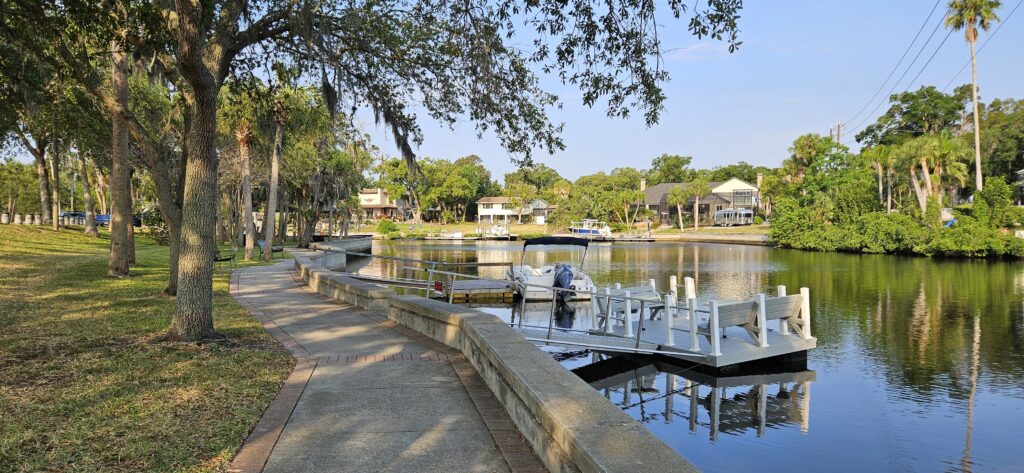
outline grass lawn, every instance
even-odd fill
[[[727,227],[701,226],[696,233],[719,234],[746,234],[767,235],[769,230],[769,225],[764,224],[758,225],[739,226]],[[663,229],[657,231],[658,234],[667,234],[694,233],[694,230],[690,227],[681,232],[677,228]]]
[[[106,278],[109,233],[97,239],[86,237],[76,230],[62,230],[59,234],[41,227],[0,225],[0,471],[222,471],[294,365],[291,357],[228,294],[229,271],[218,270],[214,280],[215,328],[229,338],[224,342],[202,344],[154,342],[169,325],[175,299],[164,294],[168,248],[157,246],[145,237],[136,236],[137,263],[128,279]]]

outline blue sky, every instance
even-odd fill
[[[588,108],[581,103],[579,92],[545,77],[549,90],[561,96],[563,109],[551,111],[552,121],[565,123],[565,150],[554,155],[540,154],[536,160],[552,167],[569,179],[622,166],[647,167],[653,158],[663,153],[693,155],[695,166],[708,168],[740,161],[775,166],[787,157],[787,149],[795,137],[810,131],[828,135],[830,126],[852,118],[878,88],[905,51],[936,1],[747,1],[740,20],[742,48],[730,55],[724,44],[708,40],[698,41],[687,33],[685,21],[661,15],[663,47],[671,51],[664,57],[672,80],[664,86],[668,99],[660,124],[647,129],[640,114],[627,120],[606,118],[603,108]],[[984,101],[997,97],[1024,98],[1024,61],[1018,48],[1024,44],[1024,9],[1023,5],[978,56],[980,93]],[[472,123],[460,122],[453,131],[423,117],[425,141],[417,151],[420,156],[454,159],[469,154],[480,155],[500,183],[503,174],[514,169],[508,155],[491,135],[478,140]],[[943,87],[969,59],[969,50],[961,31],[952,34],[911,88],[925,84]],[[857,123],[882,100],[938,22],[947,2],[942,1],[900,69],[867,110],[849,125]],[[948,32],[942,26],[895,91],[903,91]],[[364,125],[384,152],[396,153],[384,128],[377,129],[366,119]],[[1019,0],[1005,0],[998,13],[1004,20]],[[950,88],[971,79],[968,66]],[[888,107],[881,105],[866,123],[871,122]],[[844,133],[844,142],[855,146],[852,133]]]

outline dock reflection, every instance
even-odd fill
[[[810,429],[811,383],[817,378],[814,371],[783,372],[779,373],[749,372],[726,376],[715,376],[697,371],[693,368],[639,357],[607,357],[593,352],[593,363],[572,370],[612,402],[644,424],[662,422],[667,424],[679,421],[688,423],[690,432],[707,429],[711,440],[717,440],[719,433],[740,434],[754,431],[759,438],[770,428],[789,425],[798,426],[803,433]]]

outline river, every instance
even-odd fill
[[[661,289],[666,288],[671,275],[695,277],[699,300],[746,300],[760,292],[772,293],[776,285],[811,288],[812,330],[819,346],[809,353],[807,371],[788,373],[761,373],[743,378],[716,378],[641,358],[631,360],[613,377],[604,380],[586,379],[612,402],[639,421],[701,469],[747,471],[1024,471],[1022,431],[1024,427],[1024,264],[1008,262],[806,252],[753,246],[689,243],[591,244],[582,267],[599,287],[618,282],[631,286],[653,278]],[[522,245],[515,242],[425,242],[375,242],[374,253],[412,258],[467,262],[520,261]],[[525,253],[525,263],[537,266],[564,260],[578,264],[584,253],[559,247]],[[603,357],[587,353],[560,354],[559,360],[568,368],[586,372],[585,366]],[[401,263],[362,261],[364,272],[405,276]],[[508,320],[513,311],[499,304],[480,308]],[[480,268],[480,275],[501,276],[499,268]],[[576,323],[586,325],[587,310],[582,304]],[[543,310],[530,314],[526,318],[547,317]]]

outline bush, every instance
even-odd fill
[[[546,233],[526,233],[518,235],[521,240],[552,236],[550,234]]]
[[[157,245],[164,246],[169,245],[169,232],[164,221],[159,215],[154,212],[147,212],[142,215],[142,222],[143,224],[142,233],[152,239]]]
[[[617,222],[612,222],[609,226],[612,232],[619,233],[627,232],[631,230],[631,228],[625,224]]]
[[[935,232],[928,243],[917,248],[918,252],[926,254],[937,254],[951,256],[981,257],[1002,255],[1006,253],[1007,238],[997,230],[990,228],[980,220],[969,216],[961,216],[951,228],[944,228]]]
[[[895,213],[875,212],[866,214],[858,218],[855,229],[851,233],[858,236],[859,243],[855,249],[867,253],[909,253],[926,241],[926,230],[919,225],[912,217]]]
[[[758,225],[764,224],[762,223],[764,222],[761,216],[755,216],[753,219],[753,224]]]
[[[377,233],[383,234],[387,234],[399,231],[398,230],[398,226],[393,221],[384,219],[378,222],[376,228]]]

